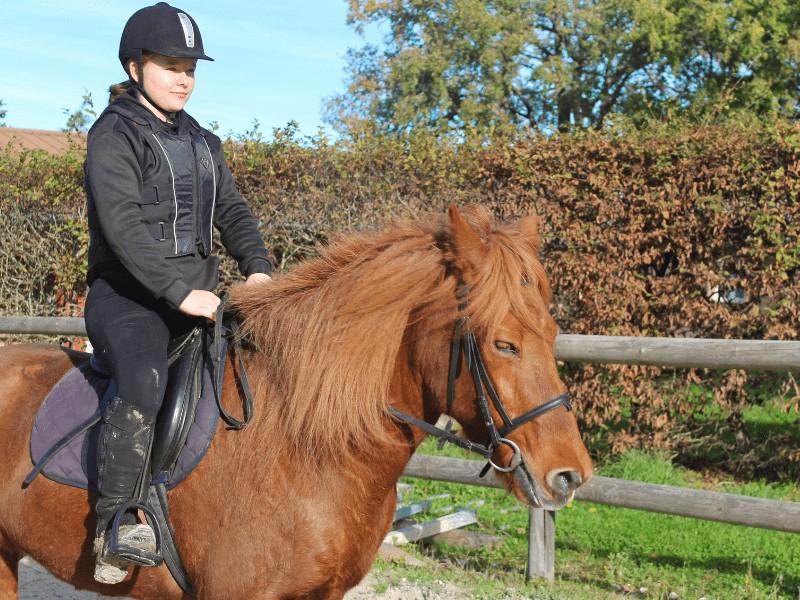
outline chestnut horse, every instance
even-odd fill
[[[552,350],[557,327],[548,312],[549,286],[536,252],[540,246],[535,216],[507,226],[495,226],[487,210],[450,208],[448,215],[433,215],[389,230],[339,235],[316,257],[267,284],[233,287],[230,304],[242,323],[244,358],[256,407],[252,423],[240,432],[220,427],[204,459],[182,484],[169,492],[170,516],[184,563],[202,599],[237,600],[306,598],[339,599],[366,575],[394,518],[397,481],[426,432],[394,417],[393,408],[432,424],[449,409],[468,439],[484,445],[489,437],[486,425],[502,427],[503,417],[492,404],[488,423],[476,404],[476,380],[460,358],[450,367],[455,322],[466,317],[490,381],[508,415],[517,418],[565,393]],[[87,359],[85,354],[47,345],[14,345],[0,349],[0,600],[17,599],[18,561],[27,553],[57,577],[85,590],[140,599],[188,599],[165,567],[130,569],[126,581],[110,587],[93,581],[94,494],[40,477],[24,490],[21,482],[32,468],[29,450],[31,424],[42,400],[67,369]],[[564,403],[515,428],[494,450],[492,460],[507,488],[523,502],[556,510],[572,499],[575,489],[591,477],[591,462],[568,406]],[[227,361],[223,402],[230,411],[242,405],[231,359]]]

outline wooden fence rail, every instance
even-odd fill
[[[86,336],[86,329],[83,317],[30,317],[0,316],[0,334],[35,335],[55,335]]]
[[[683,488],[674,486],[638,482],[598,476],[594,476],[591,480],[576,490],[575,499],[588,502],[706,520],[800,534],[800,503],[756,498],[748,496]],[[486,462],[482,461],[414,454],[404,472],[404,476],[487,487],[500,488],[504,487],[491,471],[482,479],[478,476]]]
[[[739,495],[623,480],[598,476],[594,477],[576,491],[574,499],[607,505],[726,523],[796,533],[800,533],[800,503],[772,500]],[[471,485],[498,488],[504,487],[491,470],[483,479],[478,476],[485,463],[481,461],[415,454],[404,471],[405,476]],[[554,574],[554,513],[534,508],[530,510],[528,576],[544,576],[552,581]]]
[[[800,341],[680,338],[574,335],[557,335],[554,347],[556,358],[561,361],[612,364],[626,364],[674,367],[779,371],[800,371]]]
[[[704,339],[648,338],[641,337],[558,335],[555,344],[555,356],[560,361],[612,364],[631,364],[676,367],[781,371],[800,371],[800,342]],[[736,495],[629,481],[596,476],[576,491],[575,499],[614,506],[795,533],[800,533],[800,503],[769,500]],[[498,488],[504,487],[491,471],[482,479],[478,476],[484,462],[415,454],[404,471],[405,476]],[[542,576],[552,580],[554,576],[555,517],[553,512],[530,508],[528,577]],[[83,318],[21,317],[0,317],[0,334],[86,335]]]
[[[661,338],[618,336],[594,336],[565,334],[557,336],[554,346],[556,358],[561,361],[612,364],[629,364],[680,367],[782,371],[800,371],[800,342],[795,341],[670,338]],[[86,330],[82,317],[26,317],[0,316],[0,334],[33,334],[86,336]]]

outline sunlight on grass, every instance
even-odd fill
[[[762,598],[797,599],[800,586],[800,573],[796,567],[800,558],[800,536],[790,534],[574,501],[556,514],[556,580],[553,586],[540,582],[524,583],[527,551],[528,510],[504,491],[403,477],[402,481],[415,486],[403,500],[410,503],[434,495],[449,494],[448,498],[436,499],[430,512],[449,506],[463,506],[483,499],[483,506],[477,506],[480,522],[469,529],[502,537],[505,542],[500,548],[472,551],[433,544],[418,545],[417,551],[437,558],[448,574],[485,598],[504,598],[509,586],[526,596],[584,599],[627,597],[634,592],[647,598],[665,598],[673,592],[683,599],[757,600]],[[673,465],[668,455],[633,451],[599,465],[597,475],[654,483],[699,488],[704,484],[701,476]],[[774,499],[794,499],[798,488],[792,484],[737,483],[732,480],[714,481],[714,490]],[[452,447],[440,453],[461,458],[474,458]],[[433,442],[426,440],[421,452],[437,454]]]

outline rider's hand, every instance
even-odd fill
[[[179,306],[179,310],[189,315],[203,317],[213,321],[215,318],[217,309],[220,303],[220,298],[215,294],[211,292],[203,290],[193,290]]]
[[[265,283],[271,281],[272,279],[270,276],[264,273],[252,273],[246,280],[246,284],[261,283]]]

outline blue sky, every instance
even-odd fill
[[[244,134],[257,118],[262,132],[271,136],[272,128],[284,127],[291,119],[298,122],[302,136],[315,135],[322,124],[321,111],[324,98],[344,91],[344,56],[349,47],[361,47],[366,41],[346,25],[347,4],[345,0],[177,0],[169,3],[190,13],[200,28],[206,52],[215,62],[199,61],[194,93],[185,108],[204,126],[218,121],[220,134]],[[120,36],[126,20],[139,8],[155,4],[155,0],[134,1],[74,0],[8,0],[2,8],[3,21],[0,36],[0,96],[7,114],[4,123],[11,127],[53,130],[64,129],[67,117],[63,110],[76,111],[85,92],[91,92],[98,113],[108,103],[107,87],[127,78],[117,58]],[[373,41],[379,39],[375,29],[366,35]]]

